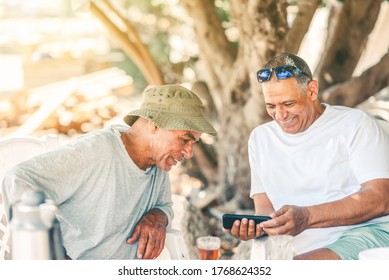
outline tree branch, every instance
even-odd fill
[[[389,51],[381,59],[378,63],[365,71],[359,76],[351,79],[343,83],[331,87],[320,93],[323,102],[331,104],[343,105],[352,107],[356,106],[368,98],[389,85]]]
[[[311,22],[316,10],[321,2],[321,0],[301,0],[297,2],[298,10],[297,14],[289,31],[286,38],[286,52],[297,54],[300,47],[302,41],[309,28]]]
[[[121,21],[125,25],[128,38],[133,43],[134,47],[139,55],[141,63],[142,63],[146,66],[144,68],[149,72],[151,77],[155,84],[162,84],[163,82],[162,76],[158,66],[155,63],[148,50],[142,41],[136,29],[132,25],[128,19],[123,15],[117,6],[116,7],[112,4],[111,0],[101,0]]]
[[[163,83],[163,80],[158,68],[151,58],[151,57],[141,41],[140,40],[138,35],[135,30],[131,26],[129,22],[124,19],[116,9],[106,0],[104,0],[107,9],[114,13],[122,22],[126,27],[126,31],[122,31],[107,15],[95,2],[91,1],[90,5],[90,9],[93,14],[107,27],[110,32],[119,42],[126,53],[133,61],[137,66],[148,82],[150,84],[158,85]]]
[[[324,90],[332,85],[343,82],[350,78],[366,45],[367,40],[370,33],[373,29],[379,13],[381,5],[381,1],[373,0],[346,0],[343,6],[335,19],[332,18],[337,24],[334,31],[328,39],[324,54],[316,70],[319,75],[318,79],[320,88]]]

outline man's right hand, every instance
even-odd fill
[[[257,224],[256,226],[254,220],[249,220],[246,218],[241,219],[243,220],[236,220],[233,224],[231,230],[223,229],[224,232],[230,232],[232,236],[236,238],[244,241],[256,238],[261,236],[265,233],[264,229],[260,226],[262,224]]]
[[[139,239],[137,254],[138,259],[154,259],[158,257],[164,248],[165,241],[166,235],[166,227],[168,223],[168,219],[165,213],[159,209],[151,209],[142,217],[136,226],[131,236],[127,241],[128,244],[133,244]]]

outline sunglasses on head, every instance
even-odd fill
[[[300,74],[304,75],[310,78],[310,76],[306,74],[300,69],[294,66],[280,66],[280,67],[260,69],[257,73],[257,79],[259,83],[262,83],[271,79],[272,72],[274,72],[277,78],[283,80],[281,79],[286,79],[294,76]]]

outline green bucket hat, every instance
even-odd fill
[[[143,102],[140,109],[132,111],[123,118],[124,122],[130,126],[140,117],[142,117],[151,121],[159,128],[167,130],[186,130],[210,134],[211,135],[216,136],[217,132],[214,128],[203,115],[203,103],[197,95],[191,91],[181,86],[170,84],[168,85],[158,86],[145,89],[143,93]]]

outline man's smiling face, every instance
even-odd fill
[[[310,94],[310,88],[308,84],[306,92],[301,92],[301,88],[293,77],[288,79],[280,80],[272,80],[262,84],[264,97],[268,114],[275,120],[286,133],[294,134],[305,131],[314,121],[316,118],[314,102],[317,98],[317,94]]]
[[[190,159],[193,155],[193,145],[200,140],[202,133],[184,130],[168,130],[158,129],[158,132],[154,136],[152,161],[156,166],[165,171],[170,171],[172,167],[184,159]]]

